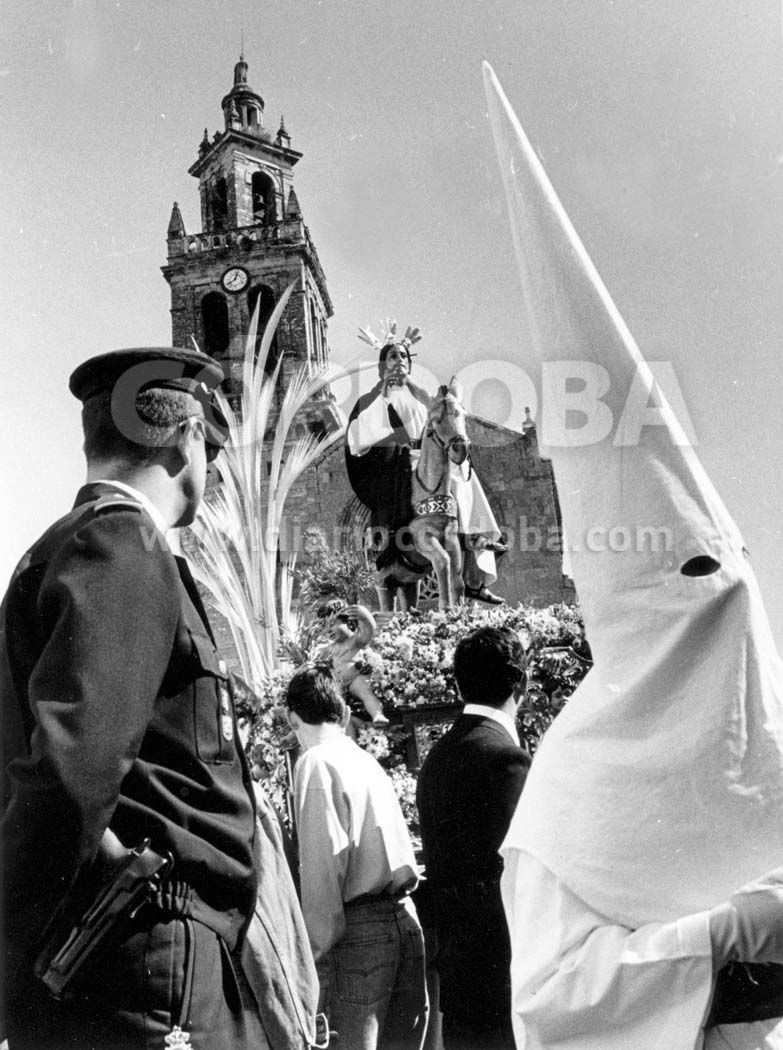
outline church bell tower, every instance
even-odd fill
[[[230,384],[240,378],[246,338],[255,305],[260,302],[258,341],[278,299],[292,279],[298,282],[279,324],[266,366],[270,372],[282,355],[279,394],[292,372],[305,361],[318,365],[328,360],[327,321],[334,312],[316,249],[304,221],[294,187],[294,168],[303,155],[291,147],[291,140],[282,118],[274,138],[264,125],[264,100],[247,82],[248,64],[242,55],[234,68],[234,85],[221,101],[224,127],[210,139],[206,130],[189,173],[199,180],[202,232],[187,233],[178,204],[173,205],[167,236],[168,260],[162,271],[171,288],[172,340],[174,346],[197,346],[221,362]]]

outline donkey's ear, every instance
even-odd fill
[[[449,382],[448,391],[450,393],[458,400],[462,401],[463,391],[463,386],[457,378],[456,376],[452,376]]]

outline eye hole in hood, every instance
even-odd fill
[[[690,577],[701,577],[710,575],[718,571],[721,567],[720,562],[708,555],[701,555],[692,558],[685,562],[681,567],[680,571],[682,575]]]

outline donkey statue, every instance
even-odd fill
[[[451,490],[451,464],[462,465],[470,455],[470,443],[466,429],[466,413],[461,401],[463,389],[453,377],[448,386],[442,384],[430,403],[427,421],[422,434],[420,455],[412,473],[412,516],[406,535],[397,537],[398,552],[394,559],[379,572],[377,586],[381,611],[393,610],[395,592],[399,592],[399,602],[402,612],[415,606],[418,599],[419,582],[432,565],[438,582],[440,610],[445,610],[459,603],[463,598],[462,555],[458,531],[456,500]]]

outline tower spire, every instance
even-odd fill
[[[244,58],[244,54],[240,52],[240,57],[234,68],[234,85],[247,85],[247,76],[248,64]]]
[[[234,68],[233,86],[227,95],[222,99],[221,106],[224,113],[226,131],[236,128],[244,132],[268,138],[268,134],[263,131],[263,119],[264,99],[248,85],[248,65],[242,52]]]
[[[167,236],[169,240],[179,238],[185,236],[186,231],[178,203],[174,202],[167,232]]]
[[[276,142],[281,145],[290,146],[290,136],[286,129],[283,115],[281,115],[279,128],[276,137]]]

